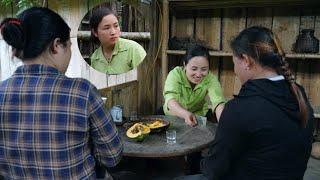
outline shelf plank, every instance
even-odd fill
[[[306,6],[310,6],[319,5],[319,1],[315,0],[280,0],[276,1],[268,0],[214,0],[216,1],[210,0],[168,0],[170,5],[173,9],[185,10],[200,9],[226,8],[237,7],[270,7],[287,5],[294,6],[301,5]]]
[[[320,54],[299,54],[289,53],[291,54],[286,54],[286,58],[290,58],[307,59],[320,59]],[[211,51],[209,52],[210,56],[218,56],[231,57],[232,55],[232,53],[231,52],[217,51]],[[186,51],[184,50],[167,50],[167,54],[170,55],[185,55],[186,53]]]
[[[286,54],[286,58],[293,58],[308,59],[318,59],[320,58],[320,54],[293,54],[289,53],[291,54]]]
[[[219,51],[209,51],[210,56],[222,56],[231,57],[232,55],[233,54],[229,52]],[[167,54],[172,55],[185,55],[186,53],[186,51],[184,50],[167,50]]]

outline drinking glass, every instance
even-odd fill
[[[167,130],[166,132],[166,136],[167,144],[175,144],[176,142],[176,130]]]

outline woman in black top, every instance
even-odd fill
[[[289,69],[289,65],[284,58],[284,53],[277,38],[269,29],[262,27],[252,27],[242,31],[231,43],[231,47],[233,51],[234,71],[239,78],[242,84],[241,90],[237,96],[226,104],[221,116],[214,143],[210,146],[209,156],[202,161],[202,171],[204,176],[208,179],[247,180],[274,179],[289,180],[302,179],[305,171],[308,159],[310,155],[312,140],[312,128],[313,111],[307,99],[304,91],[302,87],[296,84],[294,78]]]

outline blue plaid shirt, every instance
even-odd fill
[[[12,77],[0,83],[0,173],[3,177],[13,179],[91,179],[95,178],[95,165],[97,161],[108,167],[114,166],[120,161],[122,153],[123,147],[115,126],[109,113],[104,108],[103,102],[97,90],[91,83],[84,79],[78,78],[68,78],[56,69],[52,67],[41,65],[26,65],[18,68]]]

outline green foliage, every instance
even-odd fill
[[[0,4],[4,5],[5,6],[10,6],[12,5],[17,7],[18,9],[17,15],[18,14],[22,11],[28,8],[35,6],[42,6],[44,1],[46,0],[0,0]]]

